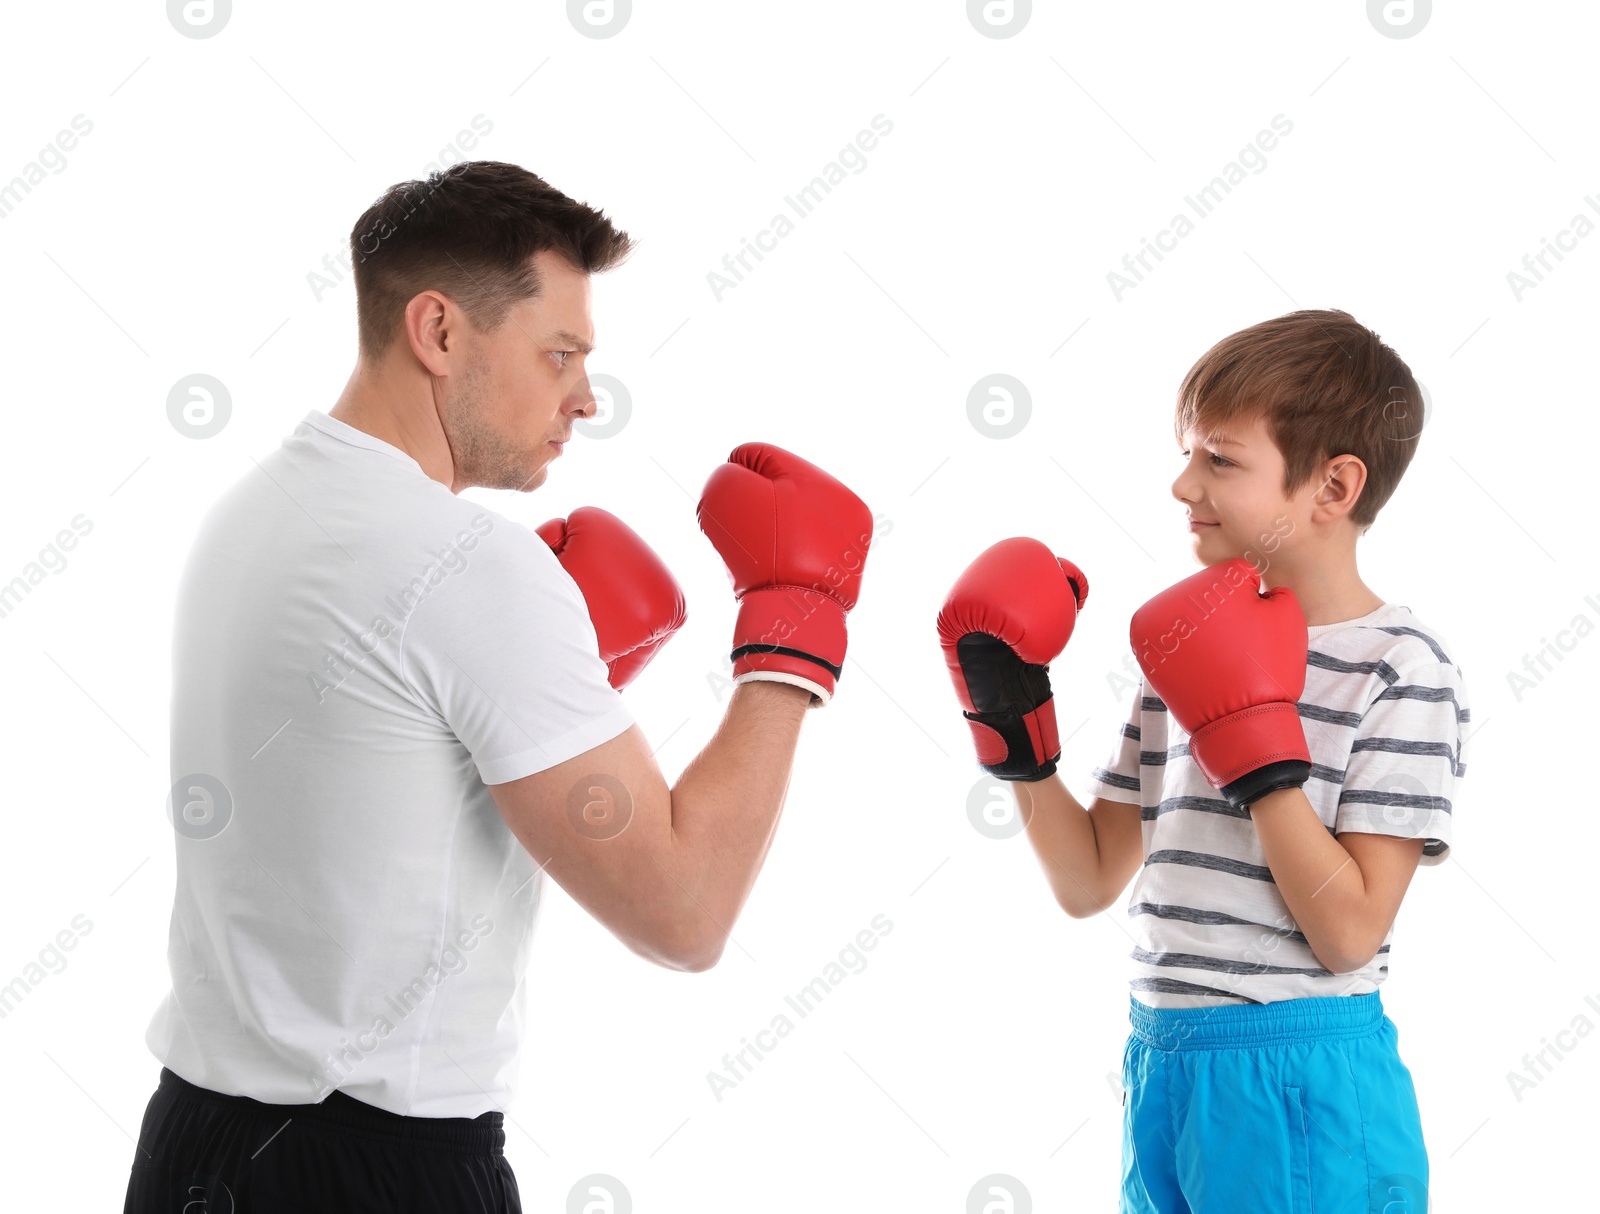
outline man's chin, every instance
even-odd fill
[[[542,464],[525,480],[515,486],[515,491],[522,492],[531,492],[544,484],[547,478],[549,468],[549,464]]]

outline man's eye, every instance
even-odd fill
[[[551,351],[550,353],[558,358],[558,365],[564,367],[566,360],[575,351]]]

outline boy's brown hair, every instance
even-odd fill
[[[536,253],[553,248],[578,270],[594,275],[618,265],[635,246],[602,212],[573,200],[521,166],[497,161],[467,161],[430,174],[425,181],[407,181],[391,186],[355,223],[350,240],[357,304],[359,344],[363,357],[379,358],[401,332],[405,307],[421,290],[438,290],[456,303],[480,332],[491,333],[506,321],[511,306],[538,295],[542,285],[532,259]]]
[[[1284,494],[1293,494],[1310,480],[1324,461],[1340,454],[1356,455],[1366,467],[1368,477],[1349,516],[1364,534],[1395,489],[1416,451],[1425,416],[1421,391],[1407,364],[1379,336],[1342,310],[1298,310],[1223,337],[1193,365],[1179,388],[1174,428],[1180,444],[1189,429],[1209,438],[1233,420],[1262,417],[1286,464]]]

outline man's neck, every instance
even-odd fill
[[[337,401],[329,411],[329,416],[395,447],[413,458],[428,476],[453,489],[453,461],[448,442],[432,413],[426,422],[407,424],[408,419],[376,401],[387,398],[381,380],[358,365]]]

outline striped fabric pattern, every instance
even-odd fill
[[[1132,993],[1154,1007],[1190,1007],[1368,993],[1387,975],[1393,927],[1367,967],[1339,975],[1322,968],[1296,925],[1273,879],[1248,811],[1236,811],[1209,785],[1188,752],[1188,736],[1147,682],[1141,679],[1107,762],[1091,774],[1090,795],[1141,806],[1144,860],[1130,890],[1128,912],[1134,939]],[[1463,776],[1470,714],[1463,677],[1449,644],[1402,605],[1387,604],[1358,619],[1310,627],[1306,689],[1297,705],[1313,764],[1303,792],[1330,832],[1366,832],[1424,839],[1421,866],[1440,864],[1449,853],[1455,785]]]

